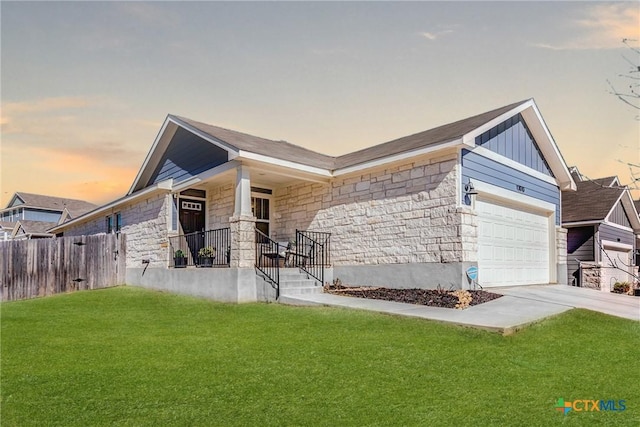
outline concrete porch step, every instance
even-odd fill
[[[294,295],[318,294],[323,293],[322,287],[318,286],[294,287],[283,287],[281,282],[280,291],[281,296]]]

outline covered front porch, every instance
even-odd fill
[[[281,269],[286,268],[296,268],[321,286],[328,277],[326,271],[331,265],[330,233],[313,227],[308,229],[292,228],[290,218],[301,215],[291,211],[291,201],[286,197],[279,196],[280,189],[311,182],[318,185],[328,187],[327,180],[303,174],[296,174],[271,165],[233,160],[174,186],[171,196],[171,211],[169,220],[168,253],[168,268],[178,270],[214,268],[250,269],[273,288],[276,300],[280,294]],[[306,212],[305,218],[313,218],[313,209],[318,210],[319,204],[311,204],[296,207]],[[304,224],[299,219],[294,225]]]

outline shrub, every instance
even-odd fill
[[[472,300],[472,295],[466,290],[457,290],[451,293],[451,294],[457,297],[458,298],[458,302],[455,306],[456,309],[463,309],[468,308]]]
[[[612,292],[614,293],[623,294],[629,293],[631,287],[630,283],[626,282],[616,282],[614,285]]]
[[[180,249],[179,249],[175,251],[174,256],[176,258],[183,258],[184,256],[184,252]]]
[[[205,258],[214,256],[216,252],[216,248],[211,246],[207,246],[202,248],[201,248],[198,253],[199,256]]]

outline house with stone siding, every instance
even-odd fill
[[[112,232],[124,233],[127,243],[127,284],[159,288],[237,302],[273,299],[286,292],[285,279],[294,269],[319,286],[338,277],[344,284],[434,288],[468,288],[477,285],[466,275],[470,266],[479,268],[477,283],[483,287],[567,282],[566,230],[561,227],[561,192],[574,190],[576,185],[555,142],[532,98],[412,135],[339,156],[328,156],[285,141],[274,141],[172,115],[167,116],[126,196],[51,230],[65,236]],[[210,246],[215,248],[214,268],[203,268],[200,249]],[[178,248],[189,267],[177,269],[174,259]]]
[[[640,222],[637,211],[628,188],[621,185],[617,176],[593,179],[583,176],[575,166],[570,169],[578,190],[574,192],[563,193],[562,206],[562,225],[568,230],[567,265],[570,282],[577,286],[588,287],[610,292],[616,282],[634,282],[634,274],[637,270],[635,255],[637,249],[636,236],[640,231]]]

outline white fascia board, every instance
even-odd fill
[[[157,135],[156,136],[152,145],[146,156],[144,161],[135,178],[133,183],[127,193],[127,195],[132,194],[134,189],[138,184],[152,157],[155,152],[158,145],[160,141],[164,135],[168,125],[171,123],[169,114],[165,119]]]
[[[622,203],[628,216],[630,216],[629,220],[632,227],[636,233],[640,233],[640,219],[638,211],[636,210],[634,202],[629,190],[625,189],[622,196]]]
[[[633,229],[633,231],[637,233],[640,232],[640,219],[634,205],[633,200],[627,188],[621,194],[617,201],[613,205],[609,212],[605,217],[605,222],[610,225],[622,227],[629,230]],[[618,204],[622,204],[629,220],[631,225],[631,228],[610,222],[610,218]]]
[[[603,223],[603,221],[601,220],[589,220],[587,221],[583,221],[563,222],[562,225],[564,227],[583,226],[590,225],[594,226]]]
[[[608,221],[610,217],[613,213],[616,207],[620,202],[624,193],[625,192],[622,192],[619,197],[613,205],[603,220]]]
[[[185,181],[175,185],[172,189],[172,193],[178,193],[188,188],[198,184],[215,176],[236,168],[241,163],[237,160],[233,160],[203,172]]]
[[[241,159],[253,160],[282,167],[293,169],[312,174],[319,175],[325,177],[332,177],[331,171],[321,168],[306,165],[298,163],[271,157],[251,152],[240,150],[237,157]]]
[[[620,249],[624,251],[629,251],[633,250],[633,245],[626,244],[618,242],[615,242],[607,240],[602,240],[601,242],[602,250],[611,249]]]
[[[383,165],[394,162],[408,159],[422,155],[439,151],[450,148],[456,148],[465,144],[461,138],[414,150],[400,153],[393,155],[350,166],[343,168],[337,169],[333,172],[333,176],[339,176]]]
[[[161,154],[156,156],[156,150],[165,136],[167,129],[170,124],[181,127],[195,135],[220,148],[228,152],[228,159],[230,160],[234,158],[238,155],[238,151],[233,149],[231,146],[188,124],[171,115],[168,115],[165,120],[152,145],[134,181],[127,194],[131,194],[138,184],[148,167],[155,166],[150,164],[152,158],[161,158]],[[168,148],[170,140],[166,142]]]
[[[199,137],[228,152],[230,157],[236,157],[239,152],[236,148],[204,132],[173,116],[169,115],[168,117],[170,121]]]
[[[538,109],[533,99],[529,99],[511,110],[501,115],[468,133],[463,136],[465,144],[475,147],[475,138],[485,132],[498,125],[514,115],[518,113],[522,114],[529,128],[532,132],[550,167],[556,177],[556,184],[563,190],[576,190],[576,186],[565,162]]]
[[[476,137],[498,125],[514,115],[523,111],[533,105],[533,100],[529,99],[521,104],[495,118],[481,126],[466,134],[463,137],[465,144],[476,147],[475,140]]]
[[[541,114],[536,104],[531,100],[530,108],[523,110],[522,114],[527,124],[538,144],[538,145],[560,185],[561,190],[567,190],[576,191],[577,188],[566,163]]]
[[[478,192],[480,196],[485,196],[491,198],[497,198],[503,200],[504,202],[519,205],[523,205],[531,208],[549,213],[555,213],[556,207],[554,204],[541,200],[532,197],[527,195],[521,194],[473,179],[471,179],[474,189]]]
[[[606,221],[602,221],[601,224],[609,226],[616,228],[633,233],[634,231],[632,228],[612,222],[605,220]]]
[[[492,151],[480,146],[476,146],[472,151],[480,155],[512,168],[546,182],[556,186],[558,186],[558,182],[552,177],[524,165]]]
[[[108,212],[117,207],[126,205],[134,201],[159,191],[166,192],[170,192],[173,185],[173,179],[168,179],[150,187],[148,187],[137,192],[114,201],[95,209],[65,223],[58,225],[47,230],[50,233],[55,233],[75,224],[80,223]]]

